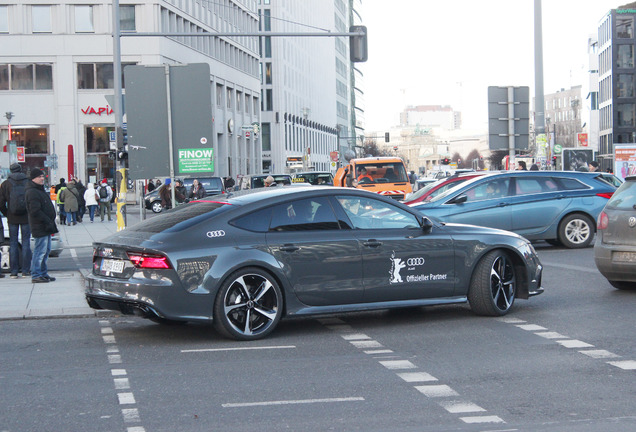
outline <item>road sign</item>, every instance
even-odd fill
[[[490,150],[508,150],[510,147],[510,137],[514,139],[514,149],[521,150],[527,150],[529,143],[529,87],[525,86],[521,87],[501,87],[489,86],[488,91],[489,144]]]
[[[244,133],[246,138],[249,138],[251,135],[251,131],[245,131]]]
[[[555,144],[553,148],[553,152],[554,154],[558,154],[562,153],[562,145],[558,144]]]

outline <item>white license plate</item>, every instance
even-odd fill
[[[117,260],[103,259],[101,266],[101,271],[104,272],[118,273],[122,273],[124,268],[125,262],[123,261]]]
[[[636,263],[636,253],[632,252],[614,252],[612,258],[613,262],[625,262]]]

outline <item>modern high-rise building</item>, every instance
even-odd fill
[[[599,119],[599,151],[597,156],[603,170],[614,167],[614,144],[636,144],[636,76],[634,20],[636,16],[636,1],[611,10],[601,19],[598,31],[598,66],[599,82],[598,97]]]
[[[0,3],[0,131],[1,145],[12,139],[23,152],[26,169],[51,165],[49,156],[58,155],[58,169],[50,173],[49,183],[55,183],[59,177],[78,176],[85,182],[114,177],[114,161],[109,158],[111,135],[115,125],[115,114],[105,97],[114,95],[113,70],[113,13],[112,0],[55,1],[38,0],[33,2]],[[121,61],[125,72],[125,65],[151,65],[197,63],[209,63],[212,106],[213,137],[207,144],[214,149],[215,175],[224,176],[261,172],[261,136],[243,133],[241,126],[260,122],[259,41],[258,36],[204,36],[130,36],[136,33],[188,33],[219,32],[224,33],[257,32],[259,23],[257,0],[135,0],[121,2],[119,10],[121,33]],[[293,76],[294,85],[304,85],[299,76]]]
[[[332,1],[312,0],[303,1],[261,0],[259,6],[262,31],[280,33],[324,32],[325,37],[265,36],[261,37],[261,82],[262,86],[261,107],[262,171],[272,173],[281,173],[296,169],[334,170],[335,164],[330,157],[337,151],[341,156],[360,144],[357,139],[364,128],[361,91],[352,84],[360,72],[355,70],[349,56],[349,37],[329,37],[328,32],[347,32],[349,28],[359,17],[354,17],[354,0],[336,0]]]

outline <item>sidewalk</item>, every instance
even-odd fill
[[[97,312],[86,305],[84,294],[84,274],[88,274],[91,269],[81,269],[73,272],[50,272],[51,276],[55,277],[56,281],[48,283],[32,284],[30,277],[21,277],[17,279],[11,279],[8,273],[0,281],[0,320],[27,319],[61,317],[95,316]],[[64,247],[63,255],[75,253],[75,249],[92,247],[92,242],[102,240],[117,231],[116,215],[113,210],[112,215],[113,220],[101,222],[99,216],[95,216],[95,222],[91,223],[87,213],[82,222],[72,226],[57,224]],[[133,225],[140,221],[139,207],[128,205],[127,210],[127,226]]]

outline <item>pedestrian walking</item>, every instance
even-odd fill
[[[77,221],[76,217],[79,207],[79,194],[76,187],[75,181],[71,179],[68,183],[66,188],[62,190],[61,194],[61,198],[64,203],[64,206],[66,214],[66,224],[70,226],[71,225],[76,225]]]
[[[113,196],[113,192],[111,188],[108,184],[106,178],[104,178],[101,183],[97,190],[99,198],[99,210],[102,223],[107,212],[108,217],[108,221],[112,221],[111,213],[110,202]]]
[[[64,181],[63,186],[60,182],[60,186],[58,190],[56,184],[56,191],[57,195],[56,202],[58,208],[60,219],[60,224],[62,225],[66,225],[66,214],[65,209],[64,202],[62,198],[62,193],[67,187],[67,185]],[[63,180],[65,179],[60,179]]]
[[[95,214],[99,204],[98,205],[99,200],[99,196],[94,187],[93,183],[88,183],[88,187],[84,193],[84,199],[89,212],[90,221],[93,223]]]
[[[184,185],[182,180],[178,179],[177,179],[175,183],[175,198],[177,201],[177,203],[183,203],[187,197],[188,193],[187,189]]]
[[[147,189],[147,193],[149,193],[155,190],[155,185],[152,179],[148,181]]]
[[[86,212],[86,203],[84,198],[84,194],[87,188],[82,182],[81,180],[76,178],[76,187],[78,194],[78,210],[76,219],[78,223],[81,223],[84,215]]]
[[[10,241],[10,272],[11,278],[19,278],[18,272],[21,272],[23,276],[29,276],[32,256],[30,244],[31,230],[29,225],[26,202],[26,188],[29,181],[27,177],[22,171],[22,167],[17,163],[10,165],[10,173],[7,180],[0,185],[0,211],[7,217]],[[20,256],[20,250],[19,243],[21,238],[22,248],[22,256]]]
[[[35,240],[35,244],[32,257],[31,266],[31,275],[33,283],[48,283],[56,279],[48,274],[47,260],[51,250],[51,235],[57,233],[58,231],[55,221],[56,217],[55,209],[51,201],[50,196],[44,189],[45,175],[43,171],[37,168],[33,168],[30,173],[30,180],[27,185],[26,190],[26,202],[29,224],[31,229],[31,233]]]
[[[193,184],[190,191],[188,195],[189,198],[195,200],[201,199],[206,197],[206,192],[204,188],[197,179],[193,179]]]

